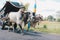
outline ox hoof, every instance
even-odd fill
[[[21,30],[17,30],[19,31],[15,31],[18,33],[22,33]]]

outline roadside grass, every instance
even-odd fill
[[[60,34],[60,22],[51,22],[47,21],[44,21],[40,22],[40,25],[37,25],[37,23],[35,28],[31,27],[30,30],[33,31],[41,32],[52,33],[56,33]],[[25,28],[27,31],[27,26]],[[44,27],[45,25],[46,27],[47,28]]]

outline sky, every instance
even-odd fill
[[[43,17],[47,17],[49,15],[53,15],[55,18],[57,13],[55,12],[60,11],[60,0],[36,0],[37,8],[36,8],[37,10],[36,14],[41,14]],[[13,1],[21,3],[21,1],[24,5],[28,3],[29,3],[29,7],[28,10],[33,11],[34,7],[35,0],[11,0],[9,1]],[[9,0],[0,0],[0,9],[4,6],[5,2]]]

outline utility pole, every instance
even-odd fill
[[[34,6],[33,14],[35,17],[36,11],[36,0],[33,1],[35,1]]]

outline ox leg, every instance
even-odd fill
[[[13,31],[14,33],[14,23],[12,23]]]
[[[22,26],[19,24],[20,29],[22,30]]]
[[[12,23],[13,31],[13,33],[16,29],[17,25],[16,23]],[[10,25],[8,28],[8,31],[10,31],[9,28],[10,30]]]
[[[38,25],[40,25],[40,21],[38,21]]]
[[[22,27],[19,23],[19,25],[22,31]]]
[[[17,24],[15,22],[14,26],[14,30],[16,30]]]
[[[3,21],[2,30],[5,29],[5,25],[6,25]]]
[[[22,22],[22,31],[24,31],[24,22]]]
[[[21,23],[23,24],[19,24],[19,25],[21,29],[23,33],[24,31],[24,22]]]

